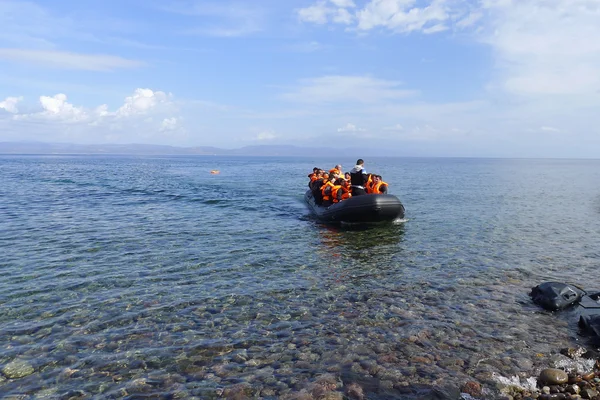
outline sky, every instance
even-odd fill
[[[0,141],[34,141],[91,144],[134,143],[235,148],[252,145],[292,145],[316,147],[366,147],[380,149],[384,155],[419,156],[600,158],[600,0],[180,0],[30,1],[0,0]]]

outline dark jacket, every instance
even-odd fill
[[[364,187],[364,186],[368,180],[368,176],[366,172],[362,166],[356,165],[350,172],[350,184],[353,186],[357,186]]]

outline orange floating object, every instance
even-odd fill
[[[211,170],[210,173],[213,174],[218,174],[221,172],[218,170]]]

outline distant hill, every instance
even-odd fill
[[[370,152],[365,149],[349,149],[315,148],[287,145],[265,145],[247,146],[236,149],[223,149],[209,146],[181,147],[162,145],[138,144],[97,144],[87,145],[63,143],[25,142],[0,142],[0,154],[86,154],[95,155],[99,154],[114,155],[225,155],[248,156],[313,156],[317,157],[334,155],[339,156],[367,156]]]

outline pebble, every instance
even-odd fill
[[[563,384],[568,382],[568,374],[564,371],[559,369],[551,368],[546,369],[542,370],[538,378],[539,382],[549,385],[558,385]]]

